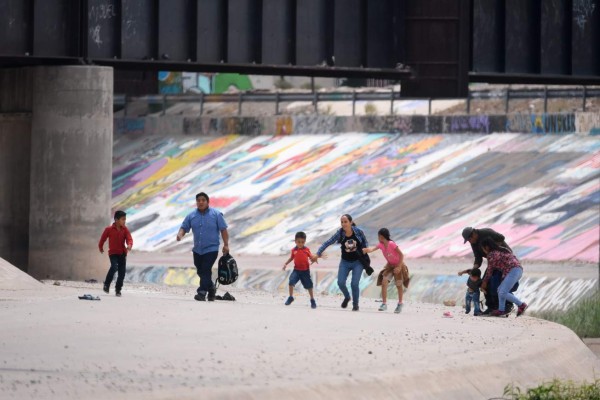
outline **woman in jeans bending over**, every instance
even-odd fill
[[[481,246],[488,259],[488,267],[485,273],[481,287],[485,292],[489,280],[494,270],[498,270],[502,272],[502,281],[498,288],[499,306],[497,310],[492,311],[491,316],[509,316],[505,310],[506,301],[510,301],[518,306],[517,317],[523,314],[529,305],[523,302],[510,292],[510,290],[518,280],[522,277],[523,269],[519,261],[513,253],[508,249],[501,247],[495,242],[488,237],[482,241]]]

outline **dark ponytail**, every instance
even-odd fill
[[[493,251],[497,251],[501,252],[510,253],[510,251],[504,247],[499,246],[492,238],[486,237],[486,238],[482,240],[481,245],[480,243],[481,248],[486,247],[488,248],[490,252]]]
[[[388,229],[386,228],[382,228],[378,231],[378,235],[380,235],[385,238],[385,239],[389,241],[391,240],[390,235],[390,233]]]

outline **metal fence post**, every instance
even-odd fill
[[[390,115],[394,115],[394,89],[392,86],[391,92],[390,109]]]
[[[548,90],[547,86],[544,86],[544,113],[547,113],[548,93]]]
[[[279,115],[279,95],[280,95],[279,91],[276,91],[275,96],[275,115]]]
[[[583,86],[583,96],[582,103],[583,101],[582,110],[584,113],[586,110],[587,91],[587,87],[585,86]]]
[[[242,100],[243,93],[241,92],[239,93],[238,104],[238,115],[239,117],[242,113]]]
[[[201,117],[203,113],[204,101],[204,93],[202,92],[200,92],[200,113]]]
[[[352,95],[352,115],[354,118],[355,114],[355,108],[356,98],[356,94],[355,90],[353,90]]]
[[[467,115],[470,115],[471,101],[470,103],[471,97],[471,92],[472,91],[468,90],[467,97]]]
[[[432,98],[428,98],[428,115],[431,115],[432,111]]]
[[[162,111],[161,115],[165,115],[166,109],[166,96],[167,95],[163,94],[162,99]]]
[[[313,103],[315,112],[318,116],[318,94],[315,90],[313,97]]]
[[[128,106],[127,95],[124,95],[124,116],[127,117],[128,110]]]
[[[510,91],[510,87],[508,87],[505,92],[505,114],[508,114],[509,110],[509,100],[510,96],[509,91]]]

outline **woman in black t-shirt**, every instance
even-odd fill
[[[342,308],[346,308],[350,300],[353,299],[353,311],[359,311],[359,301],[360,291],[359,284],[363,269],[363,266],[359,260],[359,252],[364,248],[369,247],[364,233],[352,221],[352,217],[348,214],[343,214],[340,219],[341,227],[332,237],[325,242],[311,258],[313,262],[317,261],[327,247],[334,243],[340,243],[342,252],[338,272],[338,286],[344,295],[344,299],[341,305]],[[347,288],[346,281],[351,271],[352,273],[351,287],[352,293],[352,298]]]

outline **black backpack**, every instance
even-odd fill
[[[220,257],[218,263],[218,267],[217,278],[215,284],[229,285],[233,283],[237,280],[238,276],[238,271],[237,264],[234,258],[228,253]]]

